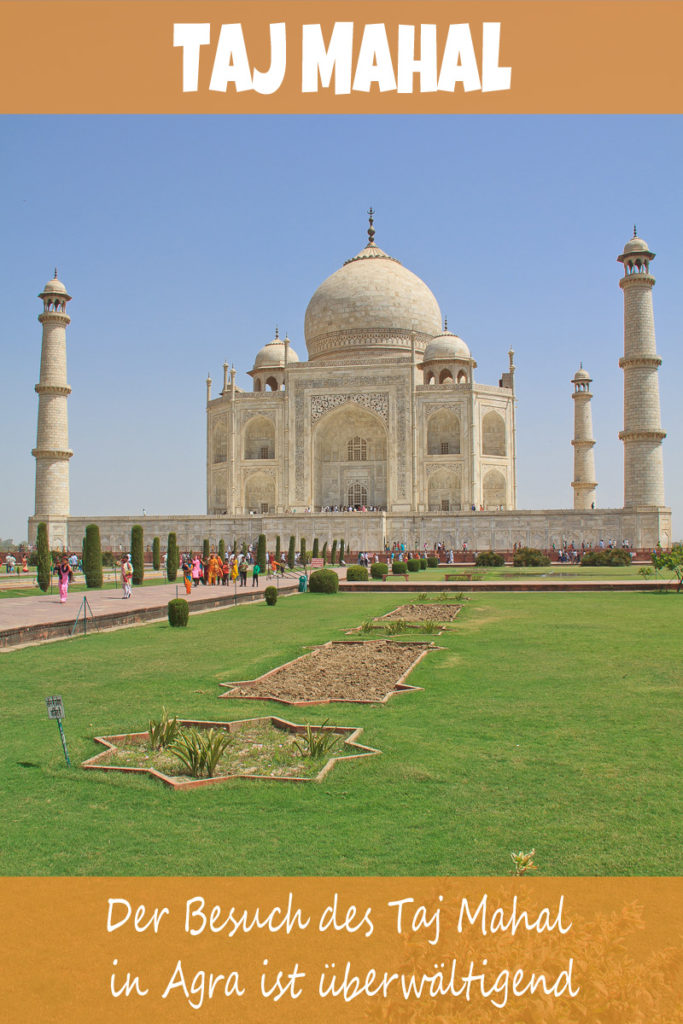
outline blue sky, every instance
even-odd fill
[[[205,380],[208,370],[219,388],[224,359],[236,364],[239,385],[251,387],[245,373],[278,324],[302,359],[307,357],[302,327],[306,305],[319,283],[366,243],[367,207],[375,207],[376,242],[426,281],[453,329],[465,339],[478,363],[477,380],[495,385],[513,347],[518,371],[518,503],[521,508],[572,507],[572,377],[581,360],[593,375],[593,413],[599,506],[619,507],[623,502],[622,401],[622,299],[617,258],[635,223],[655,253],[655,315],[659,353],[667,503],[674,509],[674,536],[683,536],[682,415],[681,411],[683,283],[683,123],[680,117],[454,116],[125,117],[9,116],[1,120],[2,325],[0,329],[4,482],[0,503],[0,536],[23,540],[33,504],[35,431],[41,335],[38,294],[56,266],[71,295],[68,358],[72,512],[77,515],[205,512]]]

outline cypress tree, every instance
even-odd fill
[[[101,545],[99,528],[97,524],[90,524],[86,528],[85,544],[86,548],[84,566],[87,587],[93,589],[100,589],[103,584],[102,559]]]
[[[176,581],[179,565],[179,553],[177,543],[176,534],[173,532],[168,534],[167,553],[167,563],[166,567],[167,579],[170,583]]]
[[[141,525],[133,525],[131,532],[131,559],[133,567],[133,573],[132,582],[134,586],[142,586],[144,575],[144,551],[143,528]]]
[[[225,558],[225,541],[221,538],[219,541],[218,550],[218,554],[223,562]]]
[[[237,554],[237,543],[236,538],[235,540],[233,540],[232,549],[232,553],[235,557]]]
[[[153,540],[152,550],[153,568],[158,571],[160,569],[161,561],[160,537],[154,537]]]
[[[339,561],[340,565],[342,563],[344,559],[345,547],[345,542],[343,538],[340,542],[340,546]]]
[[[242,544],[241,553],[246,556],[247,552],[247,546],[246,541],[243,541]]]
[[[203,558],[208,560],[210,553],[210,548],[209,539],[205,538],[203,541]]]
[[[319,542],[318,538],[315,538],[313,543],[312,554],[311,558],[317,559],[319,556]]]
[[[292,535],[290,538],[288,550],[287,563],[290,569],[294,569],[295,559],[295,537]]]
[[[337,541],[338,540],[334,539],[332,545],[330,561],[330,564],[335,564],[337,549]]]
[[[326,540],[323,545],[322,553],[321,556],[323,560],[323,564],[325,565],[327,560],[327,553],[328,543]]]
[[[42,592],[49,590],[52,570],[52,560],[48,543],[47,528],[46,523],[40,522],[37,528],[37,579],[38,585]]]
[[[276,536],[275,557],[275,561],[280,564],[281,558],[281,543],[280,536],[278,535]]]
[[[86,559],[86,539],[85,534],[82,540],[81,559],[81,564],[84,571]]]
[[[308,558],[306,546],[306,542],[305,538],[301,538],[300,547],[300,561],[301,565],[305,567],[307,563]]]
[[[265,574],[266,568],[266,534],[259,534],[258,538],[257,553],[256,560],[260,567],[261,572]]]

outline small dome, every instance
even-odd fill
[[[624,253],[626,254],[638,252],[649,252],[649,248],[646,242],[642,239],[634,235],[626,244],[624,247]]]
[[[55,267],[55,273],[53,279],[47,282],[40,297],[47,295],[59,295],[64,296],[68,299],[72,298],[68,294],[66,287],[57,277],[57,271]]]
[[[576,372],[573,379],[574,381],[585,380],[591,380],[589,373],[581,367]]]
[[[285,367],[285,345],[283,340],[276,333],[276,337],[270,342],[261,348],[255,357],[253,370],[279,368]],[[288,353],[288,363],[295,363],[299,362],[299,357],[290,345]]]
[[[445,331],[428,343],[423,356],[423,363],[439,360],[471,360],[471,352],[463,339],[449,331]]]

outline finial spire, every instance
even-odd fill
[[[373,226],[374,222],[373,218],[375,212],[371,206],[368,211],[369,221],[368,236],[369,240],[368,245],[374,245],[374,241],[375,231]]]
[[[448,317],[444,316],[444,331],[447,332],[448,330],[448,325],[447,318]]]
[[[633,230],[633,236],[634,238],[637,237],[637,231],[636,226],[634,223]]]
[[[55,267],[54,272],[54,279],[56,279],[58,278],[58,274],[57,267]]]
[[[279,339],[279,332],[278,325],[276,325],[275,328],[275,339]]]

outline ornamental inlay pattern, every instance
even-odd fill
[[[315,424],[326,413],[347,403],[354,403],[368,409],[381,417],[385,425],[388,425],[388,394],[380,392],[364,394],[346,394],[314,395],[311,400],[311,426]]]

